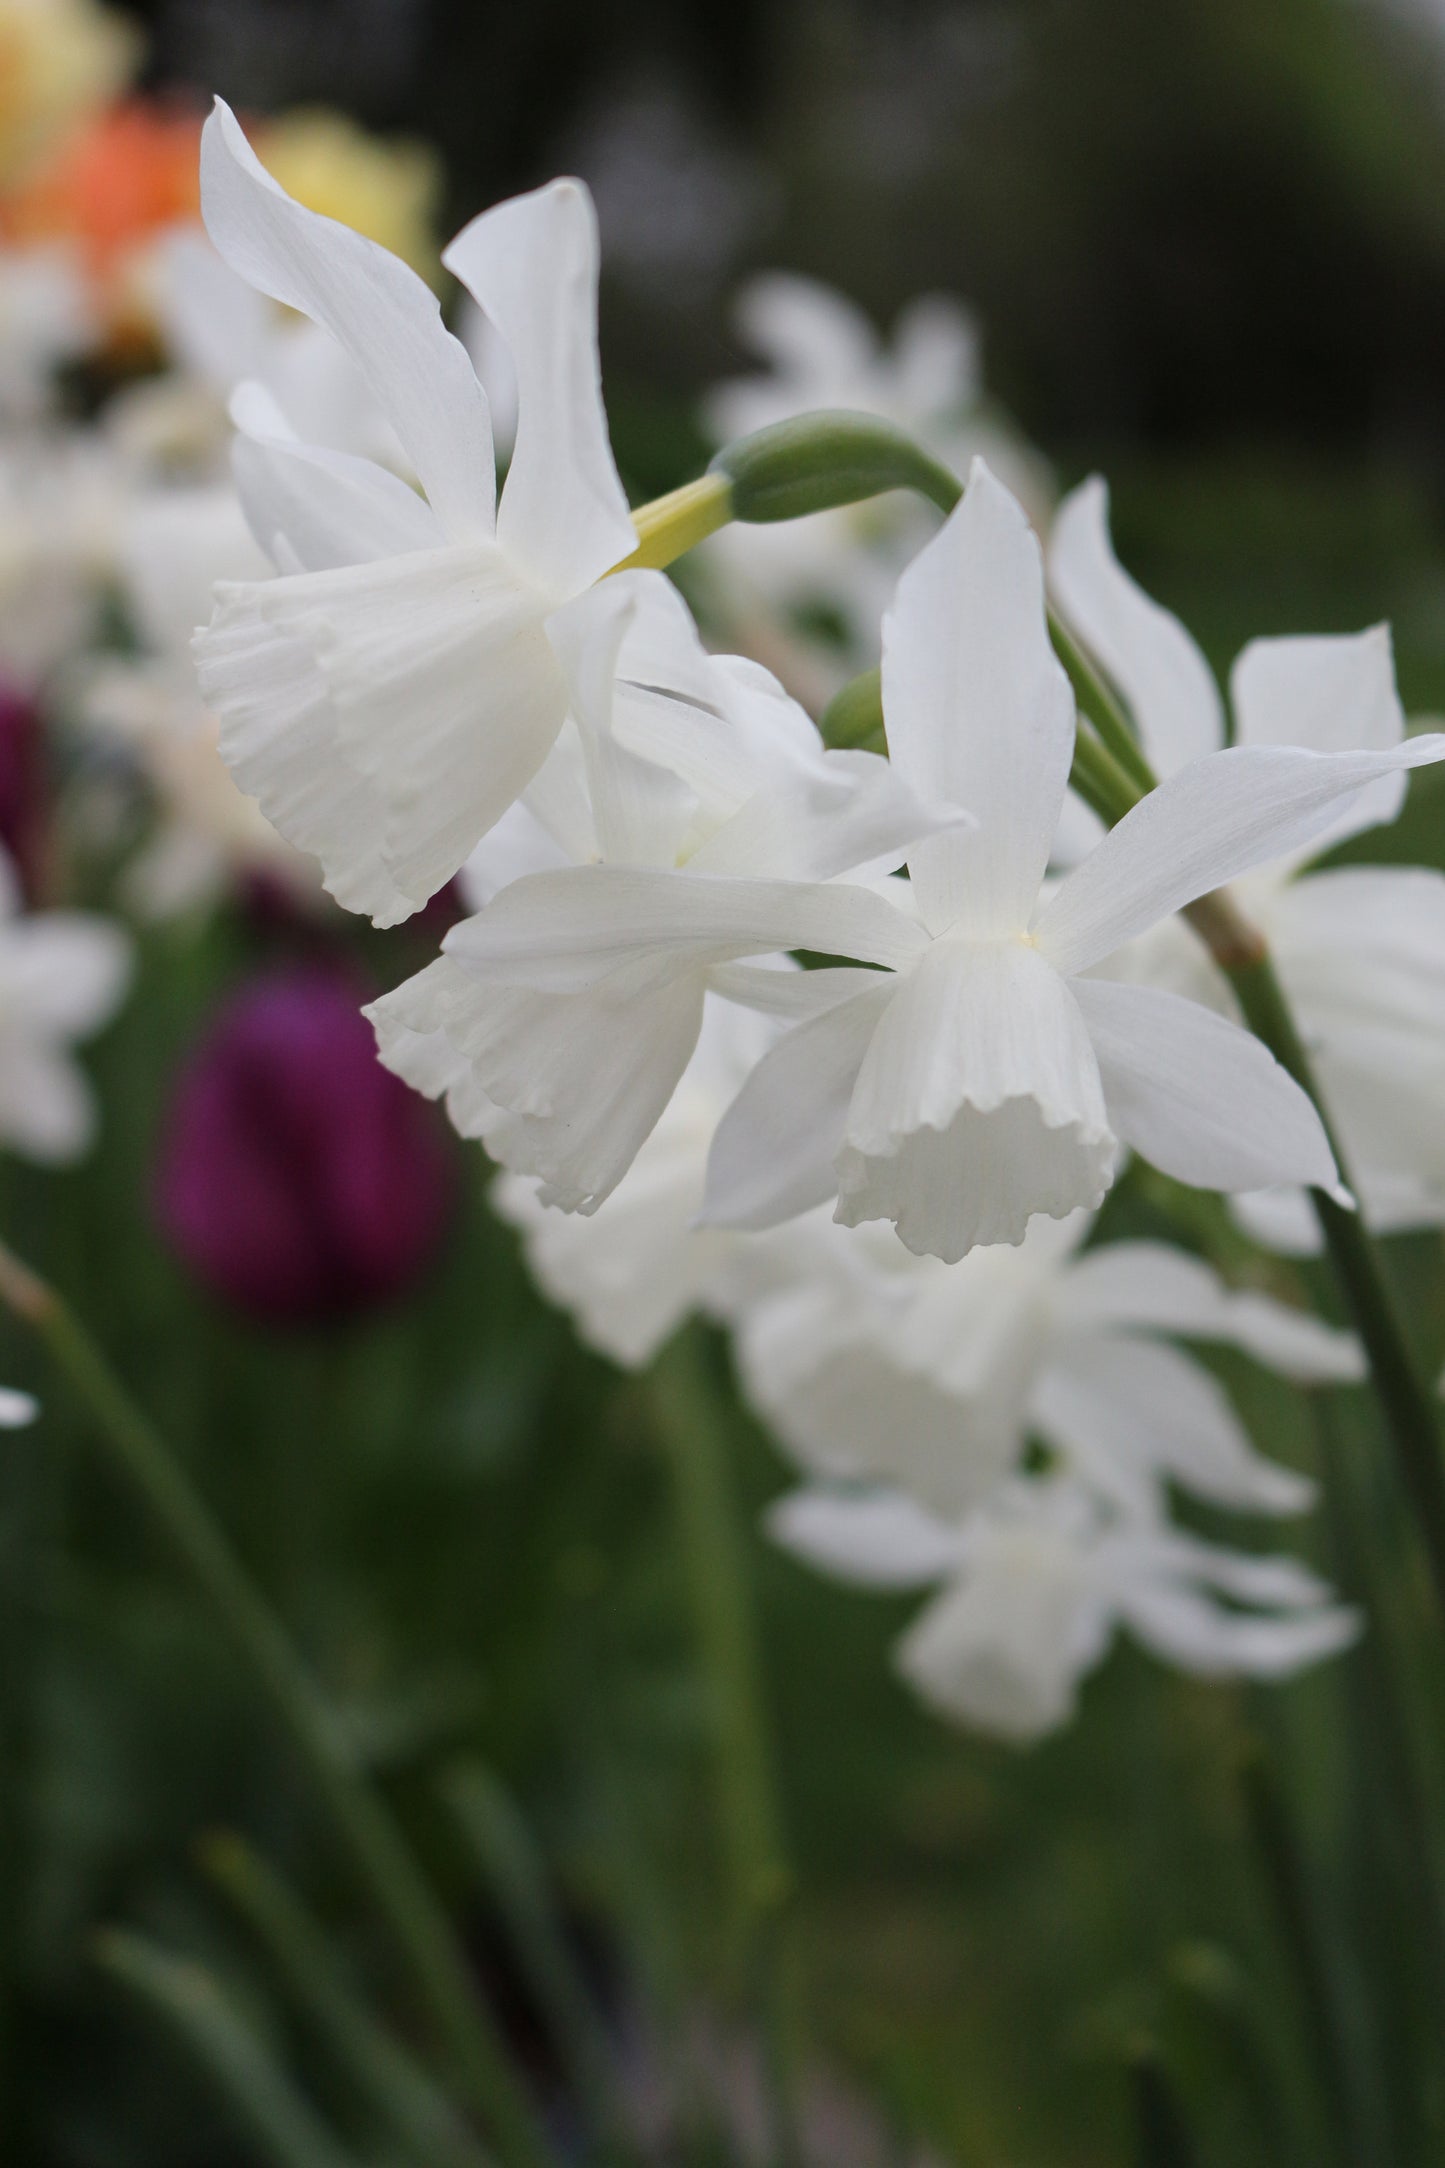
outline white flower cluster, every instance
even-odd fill
[[[1252,1223],[1274,1225],[1306,1186],[1350,1203],[1314,1104],[1247,1029],[1176,912],[1239,879],[1272,931],[1369,1206],[1391,1225],[1443,1216],[1432,1103],[1445,1050],[1437,875],[1300,872],[1308,857],[1399,808],[1407,768],[1445,758],[1445,737],[1405,735],[1386,635],[1256,642],[1234,671],[1235,743],[1198,651],[1113,561],[1098,484],[1068,499],[1055,522],[1049,573],[1026,511],[980,459],[957,509],[906,564],[882,623],[882,698],[890,756],[828,749],[808,716],[757,661],[709,653],[666,577],[628,566],[639,540],[610,451],[596,347],[596,224],[585,188],[564,180],[481,215],[445,256],[511,357],[516,393],[515,444],[499,499],[487,394],[428,290],[397,258],[288,199],[219,106],[202,146],[204,216],[221,256],[260,292],[308,317],[349,357],[401,453],[377,460],[301,417],[275,385],[236,391],[236,483],[271,574],[224,581],[194,651],[231,771],[343,905],[394,925],[461,873],[475,907],[432,964],[370,1009],[383,1057],[501,1162],[500,1208],[523,1228],[538,1276],[618,1360],[641,1363],[694,1307],[733,1326],[744,1385],[808,1480],[772,1517],[778,1538],[829,1569],[874,1586],[942,1585],[899,1652],[904,1673],[943,1711],[1021,1739],[1056,1725],[1117,1624],[1193,1671],[1278,1674],[1343,1644],[1356,1622],[1301,1565],[1217,1548],[1171,1525],[1173,1490],[1254,1514],[1299,1511],[1309,1486],[1256,1453],[1219,1386],[1175,1339],[1231,1344],[1301,1383],[1357,1377],[1355,1342],[1163,1245],[1088,1242],[1093,1216],[1132,1151],[1178,1181],[1243,1197]],[[1125,699],[1162,781],[1109,831],[1092,834],[1069,795],[1076,702],[1046,625],[1050,599]]]

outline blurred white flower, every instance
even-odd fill
[[[918,297],[903,310],[886,342],[861,310],[838,291],[810,278],[774,272],[750,279],[739,295],[736,320],[742,343],[769,363],[766,373],[737,377],[715,386],[703,405],[704,428],[718,445],[806,412],[831,408],[872,414],[899,427],[960,474],[980,455],[1042,525],[1054,494],[1045,462],[984,402],[977,327],[961,302],[942,294]],[[733,640],[774,665],[804,700],[821,701],[848,676],[877,660],[877,626],[901,570],[933,531],[934,514],[904,495],[774,525],[725,528],[698,552],[706,602]],[[809,635],[808,618],[822,619],[822,633]]]
[[[980,1509],[958,1521],[938,1517],[901,1493],[804,1490],[780,1499],[768,1517],[773,1536],[809,1563],[854,1584],[882,1591],[943,1586],[898,1645],[896,1661],[903,1676],[937,1714],[1022,1745],[1055,1730],[1074,1714],[1079,1681],[1100,1663],[1120,1625],[1159,1658],[1197,1676],[1280,1678],[1349,1646],[1361,1629],[1358,1614],[1334,1601],[1327,1586],[1295,1559],[1248,1555],[1204,1543],[1157,1520],[1114,1515],[1066,1476],[1005,1483]]]
[[[38,1405],[31,1395],[12,1388],[0,1388],[0,1429],[14,1429],[24,1427],[36,1419],[39,1412]]]
[[[454,240],[445,259],[509,344],[520,390],[516,444],[499,506],[486,396],[462,346],[443,329],[434,296],[404,264],[361,236],[297,205],[265,174],[228,109],[219,103],[202,140],[203,212],[220,255],[260,291],[301,310],[340,343],[395,432],[423,494],[377,464],[300,439],[266,387],[242,387],[236,475],[252,528],[282,573],[274,581],[222,583],[212,624],[196,641],[203,693],[222,720],[222,748],[237,779],[292,843],[318,857],[337,900],[385,925],[407,917],[443,885],[540,768],[566,716],[567,685],[546,629],[553,614],[631,552],[636,539],[608,443],[596,352],[597,243],[591,204],[579,182],[561,181],[481,215]]]
[[[1274,1514],[1301,1511],[1313,1495],[1310,1483],[1257,1454],[1218,1381],[1165,1336],[1233,1346],[1300,1383],[1358,1379],[1364,1367],[1355,1339],[1257,1292],[1230,1292],[1203,1261],[1167,1244],[1123,1240],[1079,1254],[1092,1222],[1080,1213],[1064,1221],[1034,1219],[1021,1246],[979,1248],[954,1266],[913,1256],[879,1228],[845,1229],[815,1214],[758,1241],[758,1253],[742,1261],[762,1286],[734,1303],[739,1369],[747,1394],[809,1474],[820,1478],[896,1483],[937,1512],[956,1515],[973,1507],[1020,1466],[1030,1437],[1041,1438],[1081,1484],[1125,1511],[1162,1510],[1168,1480],[1217,1505]]]
[[[1191,764],[1136,806],[1052,893],[1040,894],[1074,751],[1074,700],[1047,638],[1039,549],[1019,508],[980,463],[961,506],[905,575],[884,631],[883,697],[893,763],[924,803],[958,802],[978,816],[978,828],[933,836],[910,854],[912,916],[874,898],[867,947],[855,946],[840,910],[845,891],[812,891],[805,929],[802,889],[767,927],[773,941],[890,965],[782,1040],[759,1065],[717,1133],[706,1210],[713,1223],[764,1227],[837,1194],[840,1221],[892,1220],[908,1248],[954,1261],[978,1243],[1021,1241],[1030,1218],[1099,1204],[1126,1143],[1169,1174],[1197,1186],[1237,1191],[1287,1179],[1336,1188],[1332,1155],[1314,1107],[1260,1042],[1207,1007],[1149,988],[1084,975],[1130,938],[1253,865],[1313,841],[1366,786],[1399,767],[1445,757],[1445,736],[1365,752],[1330,754],[1264,746],[1219,752]],[[665,884],[653,906],[655,953],[701,948],[707,936],[696,922],[670,932]],[[718,942],[738,926],[742,904],[712,917]],[[635,902],[629,927],[634,954],[646,938]],[[588,944],[578,933],[567,946],[576,970]]]
[[[810,1015],[854,986],[859,974],[794,974],[732,963],[785,945],[769,932],[769,914],[835,891],[807,886],[858,868],[866,878],[898,864],[913,839],[958,816],[945,806],[928,811],[898,773],[874,754],[826,752],[811,721],[756,664],[704,655],[680,596],[660,574],[634,573],[607,581],[555,633],[571,686],[572,720],[504,834],[525,833],[535,871],[500,888],[477,916],[450,931],[437,964],[369,1008],[384,1060],[418,1088],[447,1098],[453,1121],[511,1169],[540,1177],[544,1201],[590,1212],[615,1188],[663,1112],[695,1046],[709,986],[773,1012]],[[840,906],[812,907],[816,930],[865,935],[876,911],[887,925],[900,917],[866,888],[847,887]],[[686,927],[703,913],[735,906],[748,931],[688,949]],[[646,931],[660,909],[679,945],[657,952]],[[644,935],[635,941],[628,928],[641,912]]]
[[[97,1116],[89,1085],[70,1052],[72,1048],[107,1024],[123,997],[130,975],[131,945],[119,925],[97,915],[66,910],[24,914],[9,861],[0,861],[0,1145],[37,1162],[60,1165],[80,1157],[93,1139]]]
[[[1242,910],[1265,934],[1371,1224],[1381,1231],[1445,1221],[1445,877],[1434,869],[1355,866],[1311,872],[1308,861],[1342,839],[1396,818],[1407,777],[1387,773],[1343,807],[1337,819],[1301,846],[1245,873],[1234,886]],[[1183,625],[1141,591],[1112,554],[1105,485],[1096,478],[1075,491],[1059,510],[1048,567],[1058,607],[1125,697],[1155,772],[1170,777],[1215,753],[1225,738],[1224,707],[1208,665]],[[1235,744],[1255,748],[1288,746],[1335,754],[1351,749],[1389,752],[1406,741],[1387,626],[1354,635],[1256,640],[1238,656],[1229,679]],[[1236,1014],[1228,985],[1187,926],[1176,920],[1102,966],[1108,974],[1169,987]],[[1235,1208],[1258,1239],[1291,1249],[1312,1248],[1320,1240],[1313,1215],[1298,1191],[1239,1198]]]
[[[94,639],[112,571],[126,484],[111,448],[96,434],[41,425],[0,440],[0,647],[7,679],[34,691]]]
[[[59,245],[18,248],[0,247],[0,424],[10,427],[31,423],[52,405],[56,367],[86,351],[97,334],[85,280],[71,254]]]
[[[217,723],[201,700],[189,651],[190,637],[218,578],[255,576],[265,565],[231,488],[225,485],[164,487],[151,484],[136,488],[121,515],[118,566],[120,588],[141,651],[98,659],[77,678],[80,709],[90,726],[118,741],[141,768],[157,798],[158,824],[122,877],[124,900],[147,918],[161,919],[214,900],[231,889],[238,875],[256,873],[274,878],[299,899],[321,900],[319,868],[289,845],[233,782],[219,752]]]

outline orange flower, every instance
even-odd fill
[[[198,157],[201,116],[132,99],[114,106],[92,120],[30,184],[0,204],[0,234],[17,243],[68,240],[77,246],[106,303],[125,305],[125,267],[139,245],[163,228],[199,213]]]

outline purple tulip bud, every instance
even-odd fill
[[[45,835],[44,744],[40,712],[34,701],[14,686],[0,680],[0,843],[12,859],[25,899],[35,902],[41,877]]]
[[[365,994],[335,964],[309,963],[271,971],[227,1000],[178,1077],[157,1173],[158,1218],[176,1251],[206,1285],[247,1313],[272,1322],[298,1325],[348,1317],[404,1293],[436,1255],[446,1232],[456,1187],[451,1139],[433,1109],[379,1064],[371,1028],[358,1011]]]

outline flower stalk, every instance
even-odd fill
[[[551,2155],[499,2037],[452,1938],[447,1921],[388,1810],[356,1766],[341,1728],[270,1607],[165,1442],[62,1298],[21,1261],[0,1245],[0,1301],[36,1333],[94,1421],[94,1436],[121,1477],[144,1500],[290,1734],[330,1812],[362,1882],[387,1925],[447,2051],[462,2098],[484,2119],[501,2159],[512,2168],[547,2168]]]
[[[670,1462],[679,1528],[703,1665],[711,1695],[717,1762],[717,1791],[732,1894],[734,1929],[746,1978],[755,1993],[763,2027],[778,2157],[786,2165],[802,2159],[793,2105],[793,2015],[785,1916],[794,1882],[785,1851],[770,1750],[747,1565],[728,1463],[728,1442],[722,1432],[695,1333],[683,1332],[660,1356],[650,1377],[657,1427]]]

